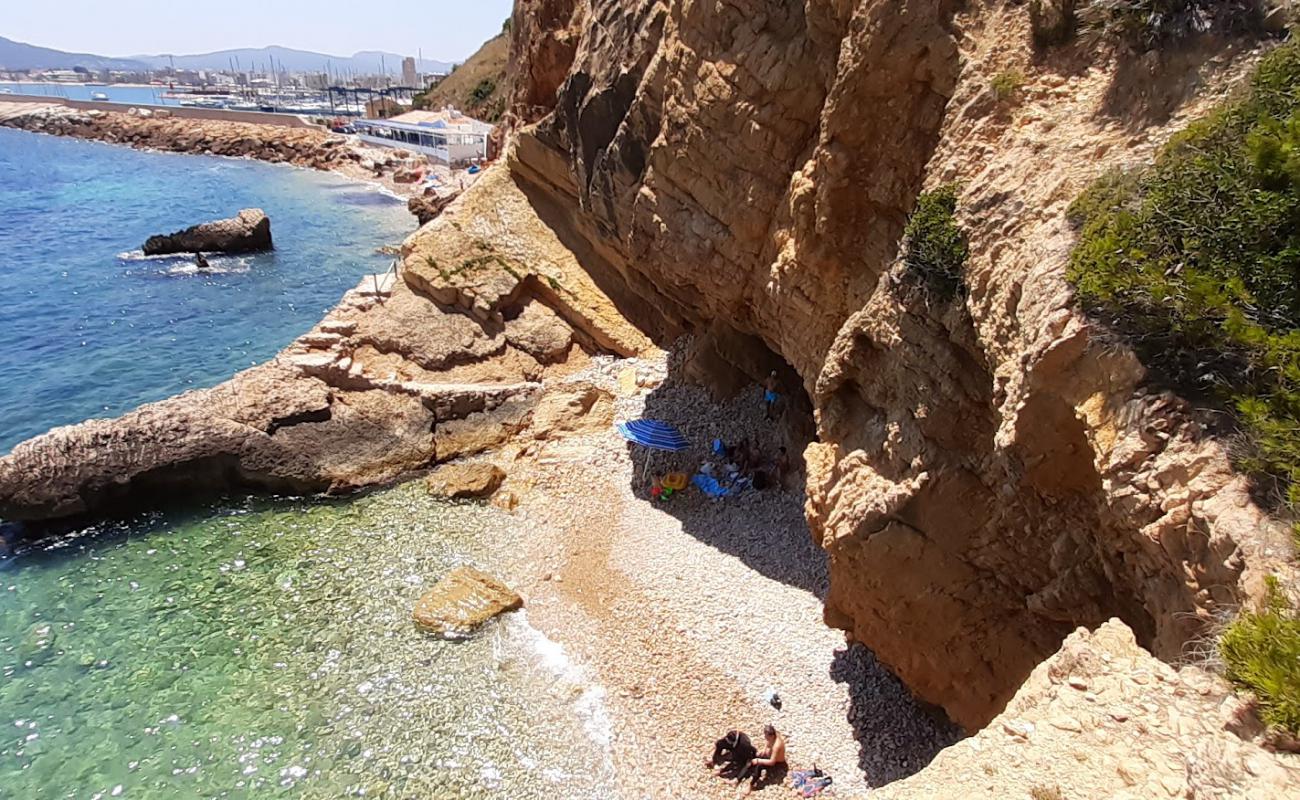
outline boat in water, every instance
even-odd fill
[[[91,100],[96,101],[108,101],[110,98],[106,93],[102,92],[92,92],[90,96]]]
[[[190,98],[182,99],[178,101],[181,106],[215,109],[227,108],[228,103],[228,98],[216,97],[192,97]]]

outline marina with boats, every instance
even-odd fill
[[[379,88],[332,86],[321,89],[298,87],[214,87],[154,84],[111,84],[52,82],[0,82],[0,93],[38,96],[74,100],[185,107],[336,117],[363,117],[368,104],[382,99],[409,110],[418,88],[401,86]]]

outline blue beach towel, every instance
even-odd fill
[[[792,786],[801,796],[806,798],[815,796],[826,790],[833,782],[831,777],[814,768],[815,769],[795,771],[792,775]]]
[[[714,478],[705,474],[699,473],[692,478],[692,483],[703,492],[707,495],[714,498],[719,498],[724,497],[730,494],[731,490],[723,486]]]

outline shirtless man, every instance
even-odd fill
[[[764,389],[764,398],[766,410],[765,415],[768,420],[774,419],[775,410],[780,398],[778,391],[778,376],[776,371],[772,371],[765,380],[763,385]]]
[[[791,467],[790,461],[786,447],[780,446],[778,454],[774,460],[774,465],[778,487],[782,490],[786,490],[786,479]]]
[[[744,794],[768,784],[779,784],[783,779],[787,769],[786,758],[786,742],[784,736],[778,733],[773,725],[767,724],[764,729],[766,748],[750,761],[750,784]]]

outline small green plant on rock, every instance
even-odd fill
[[[996,98],[1000,101],[1008,101],[1016,97],[1026,82],[1025,76],[1018,68],[1000,72],[991,82],[990,86]]]
[[[950,300],[965,293],[964,269],[969,253],[968,238],[956,223],[957,187],[948,185],[920,195],[915,209],[905,228],[904,259],[907,273],[943,301]]]
[[[1253,693],[1258,701],[1262,721],[1300,735],[1300,616],[1281,588],[1276,578],[1269,577],[1267,597],[1259,610],[1243,611],[1225,630],[1220,640],[1219,648],[1229,680]]]
[[[484,78],[475,87],[471,92],[471,99],[474,106],[480,105],[487,101],[493,94],[496,90],[496,83],[490,78]]]

